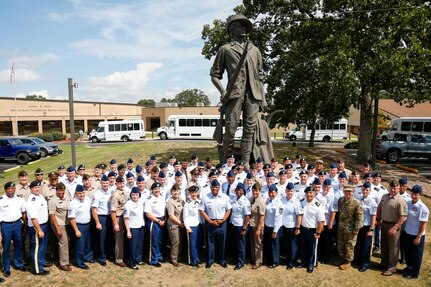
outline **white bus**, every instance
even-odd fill
[[[392,140],[395,134],[416,134],[431,135],[431,117],[399,117],[401,118],[394,119],[390,122],[388,126],[388,130],[383,132],[381,136],[382,139],[388,139]]]
[[[89,136],[89,140],[90,140],[94,143],[102,141],[121,141],[126,142],[132,140],[139,140],[145,138],[145,133],[144,124],[143,120],[123,120],[121,121],[107,121],[99,122],[98,128],[96,131],[92,131]]]
[[[328,125],[322,123],[316,123],[316,129],[315,133],[314,140],[328,142],[332,140],[338,140],[347,139],[347,119],[340,119],[340,120]],[[286,137],[292,141],[301,140],[306,140],[306,141],[310,140],[311,133],[312,131],[312,127],[305,124],[300,124],[293,130],[288,133]]]
[[[157,134],[162,140],[171,139],[213,139],[213,135],[218,122],[220,120],[220,116],[216,115],[173,115],[169,116],[168,120],[165,126],[159,127],[157,130]],[[241,139],[242,135],[242,121],[241,119],[239,125],[235,134],[235,138]]]

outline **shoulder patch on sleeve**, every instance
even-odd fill
[[[33,196],[32,201],[36,201],[36,198],[34,197]]]
[[[320,206],[321,204],[317,201],[315,202],[316,206]]]

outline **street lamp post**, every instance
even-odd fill
[[[72,166],[76,168],[76,155],[75,140],[74,135],[75,137],[74,117],[73,96],[73,88],[77,88],[78,84],[77,83],[73,84],[72,82],[72,78],[68,78],[68,82],[69,102],[69,112],[70,132],[71,146]]]

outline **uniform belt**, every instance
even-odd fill
[[[77,225],[87,225],[91,223],[89,222],[87,223],[77,223]]]
[[[22,217],[19,218],[19,219],[12,221],[3,221],[0,223],[5,224],[14,224],[22,220]]]
[[[222,219],[210,219],[213,220],[224,220]]]
[[[110,215],[104,215],[98,214],[98,216],[104,217],[108,217]]]
[[[306,226],[301,226],[301,228],[303,228],[307,230],[311,230],[316,229],[315,227],[311,228],[305,227]]]
[[[389,224],[396,224],[396,222],[392,222],[384,221],[383,219],[382,223]]]
[[[155,217],[160,220],[164,220],[166,218],[163,216],[161,217]]]

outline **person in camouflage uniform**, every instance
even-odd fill
[[[363,224],[363,210],[359,201],[353,197],[353,187],[347,184],[343,189],[344,197],[339,198],[338,203],[338,211],[339,215],[338,224],[337,246],[339,255],[344,261],[339,267],[341,270],[345,270],[351,267],[351,263],[354,257],[354,248],[359,230]]]

